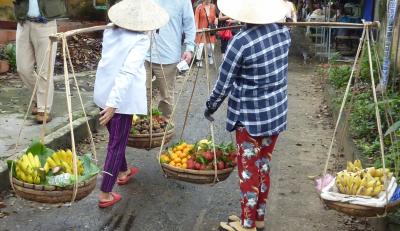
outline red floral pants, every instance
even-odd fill
[[[236,129],[236,140],[239,152],[237,157],[239,178],[240,179],[241,203],[242,212],[241,217],[242,226],[245,228],[255,228],[255,221],[264,221],[264,217],[266,209],[266,202],[270,187],[270,178],[269,174],[270,170],[270,163],[273,151],[278,135],[267,137],[252,137],[243,126]]]

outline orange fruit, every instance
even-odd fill
[[[187,164],[185,163],[183,163],[182,166],[183,169],[187,169]]]
[[[178,157],[179,157],[177,153],[176,154],[175,152],[171,154],[171,159],[173,159],[173,160],[177,158]]]
[[[188,155],[187,154],[183,152],[179,153],[179,158],[183,159],[184,158]]]
[[[181,163],[182,162],[181,158],[178,157],[172,160],[176,163]]]
[[[177,163],[175,166],[179,168],[182,168],[182,164],[181,163]]]
[[[187,163],[188,158],[187,160],[187,158],[184,158],[180,161],[183,163]]]
[[[169,165],[173,166],[177,166],[176,165],[174,161],[172,161],[168,163],[170,164]]]
[[[183,150],[183,152],[188,153],[192,150],[191,149],[187,147]]]
[[[169,163],[170,162],[170,158],[166,155],[164,154],[160,156],[160,162],[163,163]]]
[[[189,148],[191,151],[194,147],[195,146],[191,144],[186,146],[188,147],[186,148]]]

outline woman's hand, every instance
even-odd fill
[[[113,116],[116,110],[116,108],[108,107],[105,108],[105,109],[100,112],[101,117],[99,118],[100,124],[100,125],[104,126],[108,125],[107,124]]]

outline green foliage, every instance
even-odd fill
[[[352,108],[352,112],[350,118],[350,125],[351,133],[355,139],[364,139],[368,142],[375,140],[376,134],[376,127],[375,112],[374,108],[369,106],[372,102],[372,94],[368,92],[369,93],[362,93],[354,96],[354,100]]]
[[[371,82],[371,73],[369,59],[368,53],[366,45],[364,45],[364,51],[360,59],[360,77],[361,81],[369,83]],[[373,47],[371,47],[372,71],[374,76],[375,82],[375,84],[378,80],[379,69],[378,62],[376,59],[376,55],[374,51]],[[380,63],[382,63],[382,58],[380,58],[378,53],[378,58]]]
[[[396,142],[390,146],[385,154],[385,166],[386,168],[390,168],[392,172],[394,172],[396,178],[399,179],[400,173],[399,168],[400,170],[400,157],[399,153],[400,149],[400,141],[398,141]],[[382,162],[381,158],[376,158],[374,165],[374,166],[379,168],[382,167]]]
[[[338,62],[338,61],[341,57],[341,56],[340,52],[335,52],[333,53],[332,53],[330,58],[329,59],[330,63],[334,64]]]
[[[344,87],[347,83],[349,79],[351,72],[351,66],[345,65],[340,65],[342,66],[338,66],[332,67],[329,71],[329,80],[332,85],[337,89]]]
[[[155,116],[161,116],[162,114],[162,112],[157,108],[152,108],[152,115]]]
[[[34,155],[38,155],[41,165],[44,166],[46,162],[48,157],[52,155],[54,152],[54,150],[48,148],[42,143],[38,140],[33,140],[30,146],[27,150],[26,153],[32,152],[31,153]]]
[[[4,48],[4,52],[5,56],[9,62],[11,70],[15,71],[17,67],[16,64],[16,47],[15,43],[10,43]]]
[[[385,136],[389,135],[391,133],[396,131],[400,131],[400,120],[396,122],[390,127],[389,127],[385,134]]]

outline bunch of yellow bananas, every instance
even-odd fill
[[[357,172],[363,169],[360,159],[359,161],[358,159],[353,162],[355,163],[353,163],[349,161],[347,163],[347,169],[345,169],[349,172]]]
[[[354,163],[350,162],[347,163],[347,169],[337,173],[336,178],[336,185],[341,193],[351,195],[356,195],[376,197],[384,190],[384,170],[381,168],[376,170],[374,167],[363,169],[360,160],[355,160]],[[386,169],[387,180],[391,178],[393,174],[391,173],[389,169]]]
[[[73,174],[73,155],[70,149],[66,150],[59,150],[47,159],[45,164],[44,169],[46,173],[50,170],[53,170],[57,168],[62,168],[63,172]],[[78,158],[77,162],[78,170],[78,175],[82,175],[84,170],[84,168],[80,160]]]
[[[35,184],[40,184],[41,180],[40,174],[41,164],[37,155],[33,156],[33,153],[23,154],[22,157],[18,160],[17,160],[15,169],[16,171],[16,177],[21,180],[28,183]]]

